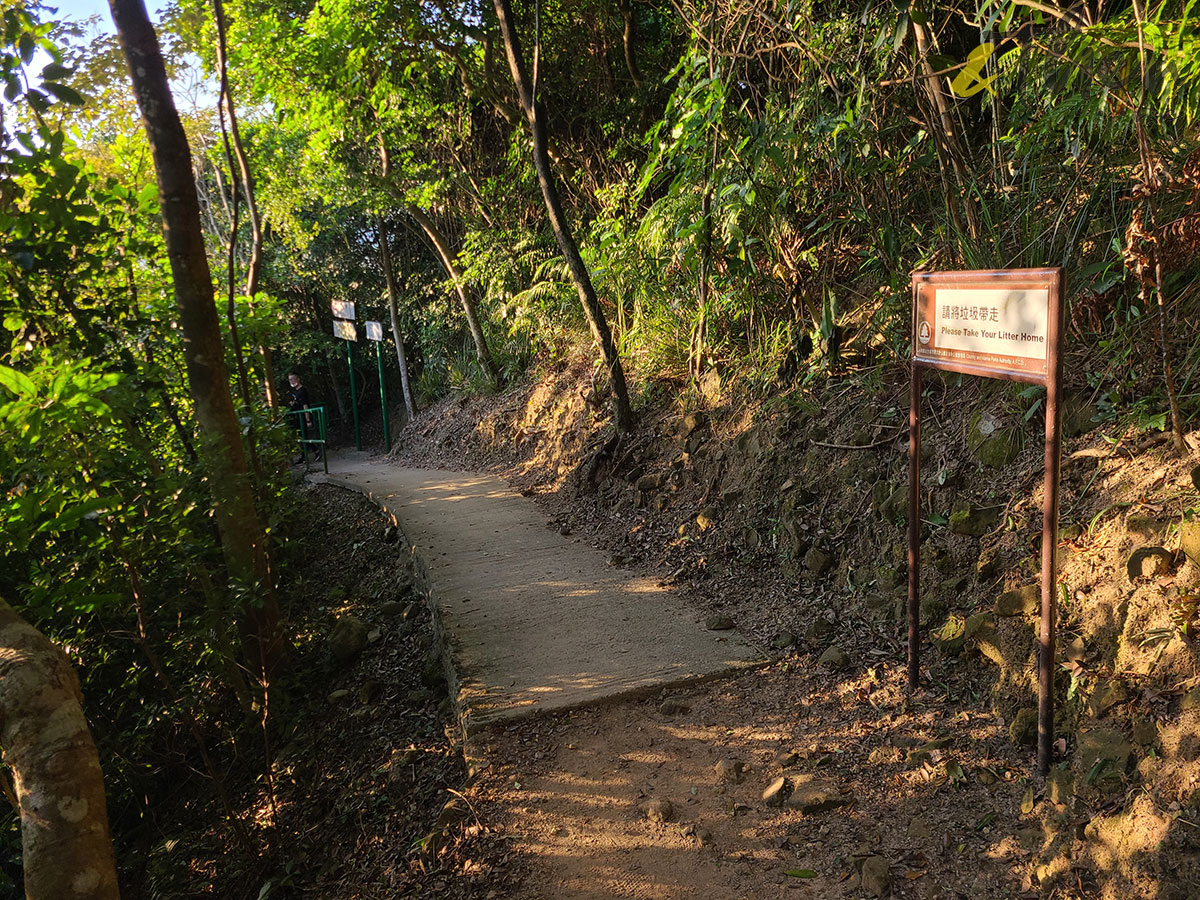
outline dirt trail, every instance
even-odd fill
[[[468,735],[486,725],[718,675],[765,661],[762,653],[730,630],[707,631],[694,613],[654,579],[634,575],[607,564],[604,554],[551,528],[536,507],[495,477],[459,472],[405,468],[391,464],[342,456],[330,461],[330,474],[312,476],[313,480],[361,491],[394,515],[412,544],[415,567],[445,637],[447,673],[463,728]]]
[[[1003,720],[954,694],[928,695],[910,705],[903,690],[903,672],[882,649],[865,670],[802,654],[716,684],[678,684],[684,676],[710,675],[753,660],[756,653],[729,632],[709,632],[651,580],[614,572],[599,553],[547,529],[544,517],[495,478],[458,472],[406,469],[378,461],[334,460],[329,482],[362,491],[395,514],[413,542],[444,628],[458,683],[457,702],[470,736],[467,751],[481,775],[470,792],[482,822],[511,841],[534,869],[523,896],[563,900],[615,897],[720,899],[787,896],[1014,897],[1030,882],[1019,837],[1023,786],[1032,762],[1012,750]],[[595,710],[578,706],[655,685],[667,690],[644,700],[613,701]],[[536,708],[569,711],[527,722],[513,720]]]
[[[1030,760],[1010,753],[1003,725],[988,713],[927,696],[905,712],[902,667],[880,667],[853,677],[830,677],[803,659],[800,666],[781,666],[658,700],[614,705],[511,728],[487,736],[491,807],[500,828],[533,863],[526,896],[550,900],[598,900],[605,897],[716,900],[788,897],[843,898],[882,896],[929,898],[1029,897],[1031,837],[1022,833],[1022,802]],[[777,807],[762,793],[781,777],[787,782]],[[672,811],[660,822],[652,802],[666,800]]]

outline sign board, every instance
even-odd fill
[[[354,302],[348,301],[332,300],[331,305],[333,316],[341,319],[352,320],[356,319]]]
[[[383,333],[381,323],[376,321],[365,321],[367,339],[373,341],[383,341]]]
[[[333,320],[333,332],[336,337],[349,341],[357,341],[357,333],[356,328],[353,322],[338,319]]]
[[[1029,269],[1004,271],[917,273],[912,276],[914,302],[913,363],[991,377],[1045,384],[1057,358],[1059,322],[1062,299],[1061,269]]]
[[[1015,270],[913,273],[913,348],[910,393],[909,436],[908,563],[908,684],[911,691],[919,686],[921,534],[921,408],[923,368],[928,367],[1046,386],[1045,463],[1041,577],[1042,599],[1038,643],[1038,771],[1044,775],[1050,767],[1054,729],[1054,679],[1059,475],[1060,471],[1059,392],[1061,377],[1061,326],[1064,291],[1061,268]]]

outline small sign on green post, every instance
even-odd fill
[[[381,323],[374,321],[366,321],[367,339],[375,342],[378,367],[384,440],[384,453],[388,452],[390,448],[390,433],[388,415],[388,404],[382,350],[383,332]]]
[[[357,404],[357,396],[352,351],[352,342],[357,342],[357,331],[353,321],[355,314],[355,306],[353,302],[347,301],[333,300],[330,305],[334,316],[333,323],[333,334],[346,342],[347,357],[350,382],[350,399],[354,425],[356,450],[362,451],[361,436]]]

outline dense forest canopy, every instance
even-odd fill
[[[1101,397],[1110,416],[1175,433],[1197,407],[1196,279],[1200,34],[1193,2],[1069,3],[993,0],[970,4],[614,0],[457,2],[182,0],[165,9],[158,29],[188,141],[212,300],[224,337],[219,382],[198,389],[183,318],[183,282],[168,260],[161,181],[117,37],[57,19],[52,4],[0,0],[0,430],[0,595],[82,663],[87,712],[101,744],[117,841],[136,846],[179,756],[217,780],[215,755],[247,753],[267,765],[276,536],[288,513],[282,472],[293,438],[277,407],[286,373],[300,370],[345,434],[349,405],[344,346],[331,333],[330,301],[355,301],[361,318],[386,322],[386,379],[412,415],[446,393],[488,391],[566,353],[595,353],[597,400],[615,396],[614,427],[627,428],[643,403],[668,391],[685,406],[705,403],[716,383],[724,403],[756,403],[908,358],[913,270],[1064,266],[1070,339],[1108,361],[1071,377]],[[0,855],[0,879],[20,879],[14,816]],[[234,431],[204,428],[201,407],[222,393]],[[360,348],[360,401],[377,405],[372,363]],[[265,827],[227,812],[240,842],[266,841]],[[1129,393],[1139,377],[1159,387]],[[254,519],[231,539],[233,521]]]

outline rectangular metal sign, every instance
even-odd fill
[[[913,357],[914,364],[991,377],[1045,384],[1056,360],[1062,292],[1061,268],[1016,270],[915,273],[912,278],[914,304]]]
[[[357,341],[357,332],[354,323],[340,319],[333,319],[333,332],[336,337],[349,341]]]
[[[911,691],[918,688],[920,675],[921,408],[923,368],[929,367],[982,376],[1038,384],[1046,386],[1045,458],[1041,577],[1042,598],[1038,642],[1038,771],[1044,776],[1051,762],[1054,731],[1054,680],[1058,517],[1060,460],[1059,401],[1062,364],[1060,338],[1064,292],[1061,268],[923,273],[913,273],[913,351],[910,389],[908,539],[908,684]]]
[[[380,322],[369,320],[365,322],[367,339],[373,341],[383,341],[383,336],[382,326]]]
[[[355,303],[351,301],[333,300],[331,303],[332,312],[335,317],[348,320],[353,320],[356,318],[355,311]]]

